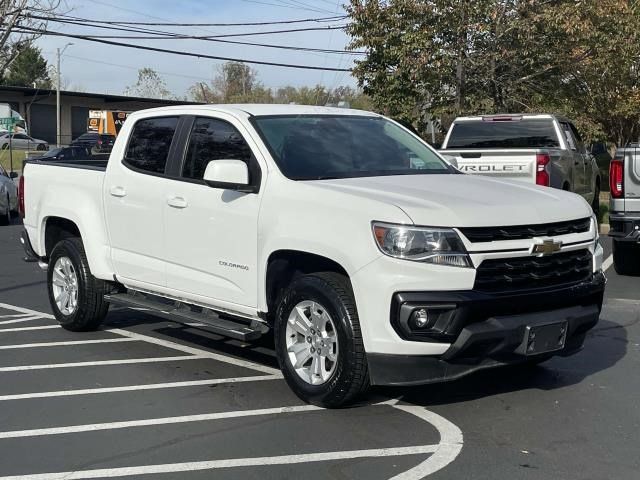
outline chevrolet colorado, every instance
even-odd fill
[[[463,173],[486,175],[502,179],[509,179],[571,191],[582,195],[592,206],[593,211],[597,213],[599,209],[599,196],[601,189],[601,176],[595,158],[586,148],[577,129],[570,120],[559,116],[546,114],[505,114],[481,116],[461,117],[455,119],[447,134],[440,153],[455,158],[459,168]]]
[[[53,313],[64,328],[75,331],[97,329],[111,304],[142,307],[179,321],[199,321],[220,334],[249,341],[273,330],[278,361],[288,385],[304,400],[333,408],[351,402],[370,385],[408,385],[451,380],[479,369],[514,363],[540,362],[554,355],[570,355],[582,347],[586,332],[598,322],[605,282],[596,222],[587,201],[575,194],[526,184],[461,174],[418,137],[384,116],[356,110],[285,105],[211,105],[154,108],[129,115],[106,164],[27,161],[19,195],[25,228],[22,239],[27,255],[47,269],[48,292]]]

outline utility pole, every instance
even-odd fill
[[[60,70],[61,60],[61,56],[64,52],[68,46],[73,45],[73,43],[68,43],[62,48],[64,49],[57,48],[57,59],[56,76],[57,76],[56,87],[56,146],[60,148],[61,140],[61,114],[60,93],[61,75]]]

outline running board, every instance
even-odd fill
[[[105,301],[117,305],[128,307],[148,309],[151,313],[167,319],[182,323],[195,322],[204,324],[208,330],[220,335],[244,341],[253,341],[269,331],[268,325],[255,320],[236,319],[225,314],[225,318],[221,318],[219,314],[213,310],[178,301],[169,300],[162,297],[134,292],[136,293],[126,293],[108,294],[104,296]],[[246,321],[251,323],[242,323]]]

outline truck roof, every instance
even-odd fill
[[[371,112],[345,108],[301,105],[279,104],[209,104],[205,105],[197,105],[169,106],[143,110],[131,114],[130,116],[146,116],[150,113],[159,114],[179,111],[202,112],[225,112],[233,115],[248,116],[292,115],[307,115],[311,114],[322,115],[347,115],[370,116],[375,117],[380,115]]]

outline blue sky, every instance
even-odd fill
[[[186,94],[188,87],[196,82],[210,80],[221,61],[193,58],[124,48],[65,38],[43,37],[37,42],[49,64],[55,66],[55,50],[71,41],[75,44],[68,47],[63,57],[61,71],[67,89],[79,88],[87,92],[121,94],[126,86],[135,83],[138,68],[151,67],[160,73],[172,93],[182,96]],[[134,2],[123,0],[104,0],[95,1],[67,0],[68,15],[99,20],[196,23],[252,22],[322,17],[345,13],[342,6],[345,0],[221,0],[138,0]],[[345,68],[351,65],[351,56],[319,53],[311,53],[192,40],[144,40],[137,43],[163,48],[199,52],[207,54],[286,63],[307,64]],[[291,69],[269,66],[252,65],[258,72],[260,80],[268,87],[313,85],[322,84],[330,88],[340,85],[356,85],[348,72],[327,72]],[[344,49],[349,38],[340,30],[331,30],[232,38],[238,40],[329,49]],[[194,27],[181,29],[174,27],[149,27],[192,35],[209,35],[313,26],[317,24],[295,24],[258,27]],[[107,30],[51,23],[48,29],[62,32],[99,35],[109,34]],[[124,31],[111,33],[129,35]]]

